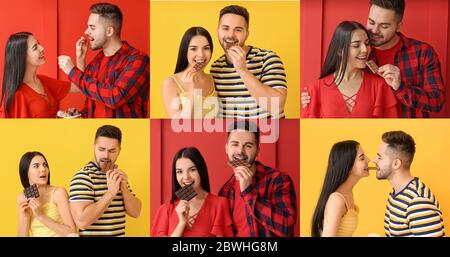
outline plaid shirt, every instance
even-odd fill
[[[149,90],[149,57],[131,46],[127,42],[123,42],[122,46],[109,60],[102,78],[98,78],[101,64],[104,55],[103,51],[97,54],[91,63],[88,64],[84,73],[75,66],[69,74],[69,80],[78,86],[84,95],[87,97],[84,112],[84,116],[90,118],[146,118],[148,114]]]
[[[431,46],[425,43],[406,37],[402,34],[398,33],[402,42],[402,46],[395,56],[394,65],[400,68],[401,76],[401,84],[399,88],[393,92],[397,99],[401,104],[401,115],[405,118],[414,118],[429,117],[429,112],[440,112],[445,102],[445,95],[446,93],[443,81],[439,59],[436,53]]]
[[[253,179],[252,184],[244,191],[240,193],[245,203],[246,219],[250,227],[250,235],[254,237],[285,236],[293,236],[296,222],[297,212],[297,207],[296,194],[292,180],[289,175],[278,170],[265,166],[256,161],[257,169]],[[228,198],[231,204],[231,214],[233,215],[235,195],[235,189],[234,185],[236,182],[234,174],[219,191],[219,195]]]

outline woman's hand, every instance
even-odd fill
[[[27,201],[23,201],[25,202],[20,203],[18,207],[18,214],[20,219],[29,220],[30,218],[29,205]]]
[[[29,206],[33,213],[35,217],[40,218],[43,214],[41,209],[41,205],[39,201],[35,198],[31,198],[28,203]]]
[[[189,211],[190,209],[189,202],[185,200],[181,200],[175,209],[179,219],[179,222],[185,225],[186,224],[187,224],[189,216]]]
[[[183,83],[186,87],[185,89],[192,88],[194,87],[196,80],[196,78],[199,74],[199,69],[195,66],[191,68],[181,76],[181,79]]]

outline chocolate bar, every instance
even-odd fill
[[[237,159],[230,162],[229,160],[228,164],[233,168],[235,168],[241,166],[250,167],[251,165],[246,161],[248,160],[239,160]]]
[[[36,184],[34,184],[30,186],[26,188],[25,188],[23,192],[24,192],[25,196],[27,199],[34,198],[38,198],[40,195]]]
[[[376,63],[372,60],[370,60],[366,62],[366,64],[369,68],[374,74],[378,74],[378,67]]]
[[[180,200],[184,200],[189,201],[196,196],[197,196],[197,194],[193,187],[193,184],[192,184],[185,186],[175,192],[175,194]]]

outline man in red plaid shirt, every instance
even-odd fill
[[[228,198],[230,201],[234,230],[235,235],[239,237],[248,237],[293,236],[296,222],[297,212],[297,204],[296,195],[292,179],[288,174],[264,165],[256,160],[259,150],[259,130],[255,124],[247,120],[241,120],[232,124],[228,133],[228,140],[226,144],[226,152],[228,157],[228,161],[233,170],[233,175],[220,190],[219,195]]]
[[[370,35],[370,40],[372,47],[372,55],[379,67],[378,74],[384,78],[386,82],[391,88],[399,103],[398,106],[400,115],[405,118],[425,118],[430,117],[431,111],[436,113],[441,111],[445,102],[446,89],[444,86],[439,59],[433,48],[428,44],[414,39],[408,38],[399,32],[401,26],[405,8],[405,0],[370,0],[370,7],[367,25],[367,29]],[[303,107],[309,104],[310,98],[307,92],[303,92],[301,99]]]
[[[146,118],[148,114],[149,94],[149,57],[145,54],[134,48],[125,41],[121,40],[120,35],[123,16],[119,8],[115,5],[107,3],[99,3],[91,6],[88,27],[85,32],[89,40],[91,50],[102,50],[96,56],[93,61],[86,66],[85,61],[87,50],[87,40],[83,37],[79,39],[76,45],[77,66],[75,67],[69,56],[60,56],[58,61],[61,69],[67,74],[70,81],[76,85],[86,97],[85,109],[83,111],[84,117],[93,118]]]
[[[405,0],[370,0],[370,7],[367,28],[369,32],[371,45],[374,46],[373,55],[380,67],[377,73],[385,78],[386,82],[392,89],[400,105],[402,117],[412,118],[429,117],[430,112],[440,112],[445,102],[445,95],[446,93],[443,81],[439,59],[436,53],[431,46],[425,43],[406,37],[399,32],[403,17],[405,8]]]

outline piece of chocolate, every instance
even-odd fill
[[[378,74],[378,67],[376,63],[372,60],[370,60],[366,62],[366,64],[369,68],[374,74]]]
[[[189,201],[196,196],[197,196],[197,194],[193,187],[193,184],[192,184],[185,186],[175,192],[175,194],[180,200],[184,200]]]
[[[228,164],[233,168],[235,168],[241,166],[250,167],[251,165],[246,161],[248,160],[239,160],[237,159],[230,162],[229,160]]]
[[[24,194],[27,199],[34,198],[38,198],[40,195],[36,184],[34,184],[24,189]]]

